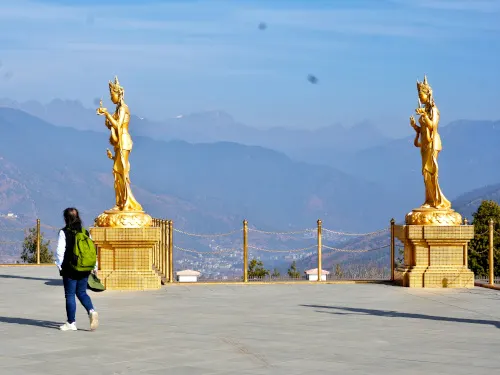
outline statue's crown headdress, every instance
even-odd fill
[[[426,75],[424,75],[424,80],[421,82],[420,83],[417,79],[417,89],[420,91],[424,91],[429,92],[431,89],[430,85],[428,83]]]
[[[114,83],[110,81],[109,82],[109,88],[114,91],[117,92],[123,92],[123,87],[121,87],[117,76],[115,76]]]

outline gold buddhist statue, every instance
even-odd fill
[[[142,206],[136,200],[131,190],[129,157],[133,144],[129,131],[130,112],[128,107],[124,100],[124,89],[120,84],[116,76],[114,82],[109,81],[109,88],[111,101],[116,105],[115,113],[110,114],[107,109],[102,106],[102,99],[99,107],[96,111],[98,115],[105,116],[105,125],[110,131],[110,143],[114,150],[114,154],[107,148],[107,156],[114,161],[113,166],[114,185],[116,204],[112,209],[105,212],[96,219],[96,226],[115,227],[141,227],[151,225],[151,217],[143,212]]]
[[[423,82],[417,81],[418,100],[418,108],[415,109],[416,114],[420,116],[417,125],[414,117],[410,116],[410,124],[414,129],[416,133],[414,143],[415,147],[420,148],[422,167],[422,174],[424,179],[425,191],[425,203],[419,208],[414,210],[406,216],[406,223],[420,225],[459,225],[461,222],[461,216],[451,209],[451,202],[445,197],[440,188],[438,179],[439,173],[438,160],[438,156],[442,148],[441,138],[438,132],[438,126],[440,118],[440,114],[434,100],[432,89],[427,80],[425,75]]]

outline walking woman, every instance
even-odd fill
[[[66,303],[67,322],[59,328],[63,331],[76,331],[77,329],[75,321],[76,307],[75,295],[87,311],[89,317],[91,330],[95,330],[98,326],[98,314],[94,309],[92,302],[86,291],[89,274],[97,271],[97,262],[93,271],[77,271],[72,263],[74,259],[74,255],[73,251],[75,243],[76,234],[85,231],[86,235],[90,236],[88,231],[84,229],[77,208],[66,208],[63,213],[65,226],[59,233],[56,255],[56,264],[60,270],[60,274],[63,278]]]

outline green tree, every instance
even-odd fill
[[[473,222],[475,233],[474,239],[470,241],[468,256],[468,262],[469,268],[473,271],[475,275],[484,277],[488,275],[488,271],[489,267],[488,262],[489,236],[489,220],[494,219],[494,230],[497,231],[500,227],[500,206],[494,201],[486,200],[481,203],[478,209],[473,215]],[[494,253],[495,275],[500,274],[500,237],[494,235]]]
[[[37,234],[36,227],[29,229],[24,239],[23,245],[23,249],[20,258],[25,263],[37,263]],[[49,249],[50,244],[50,240],[44,241],[44,236],[42,232],[40,235],[40,263],[54,263],[54,257],[53,253]]]
[[[300,278],[300,272],[297,270],[296,263],[297,262],[293,261],[290,267],[287,272],[289,277],[292,278],[296,279]]]
[[[395,268],[401,267],[404,266],[404,248],[398,247],[397,251],[398,255],[398,256],[395,260]]]
[[[270,275],[275,278],[279,278],[280,277],[280,273],[278,269],[276,268],[274,268],[273,273]]]
[[[340,264],[336,264],[335,267],[334,273],[335,277],[342,278],[344,276],[344,272]]]
[[[248,277],[251,278],[259,278],[267,276],[270,274],[269,271],[264,268],[264,265],[262,261],[254,258],[250,262],[248,268]]]

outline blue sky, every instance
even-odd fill
[[[125,88],[129,105],[134,113],[155,120],[197,111],[219,109],[227,111],[241,122],[255,126],[283,126],[313,128],[338,123],[349,125],[368,119],[387,133],[398,136],[412,133],[407,121],[417,102],[415,80],[427,73],[442,115],[442,125],[454,119],[500,119],[500,1],[492,0],[259,0],[162,1],[102,0],[0,0],[0,96],[21,100],[35,99],[46,103],[53,98],[78,99],[91,108],[94,98],[107,95],[107,81],[117,74]],[[307,81],[308,74],[314,74],[320,81],[314,85]],[[258,30],[259,22],[267,23],[267,30]]]

